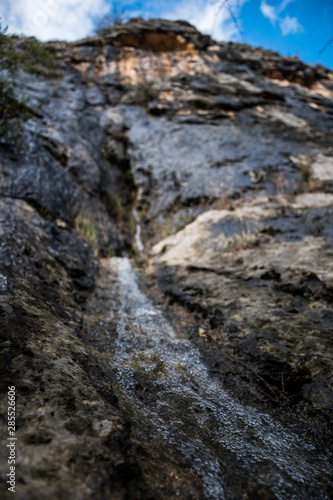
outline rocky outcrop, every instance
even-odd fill
[[[134,18],[124,25],[117,26],[107,34],[104,35],[106,42],[118,46],[129,46],[138,48],[142,50],[147,50],[155,52],[192,51],[195,49],[204,50],[213,43],[209,36],[203,35],[199,32],[191,25],[185,21],[170,21],[158,19],[153,19],[146,21],[141,18]]]
[[[274,200],[258,199],[233,210],[221,210],[207,211],[181,231],[159,242],[153,249],[154,263],[158,266],[161,285],[166,292],[190,308],[199,310],[203,317],[206,339],[215,344],[218,352],[227,348],[241,361],[247,360],[250,369],[263,379],[289,398],[289,405],[308,402],[312,408],[330,409],[332,389],[331,384],[333,366],[329,347],[332,330],[331,306],[333,295],[333,275],[331,263],[332,252],[329,242],[332,237],[330,223],[332,216],[332,195],[319,193],[297,195],[291,201],[282,197]]]
[[[213,448],[205,429],[216,429],[217,418],[212,413],[207,420],[183,415],[193,403],[194,413],[211,410],[196,406],[192,381],[186,397],[173,396],[168,379],[187,370],[193,376],[190,360],[164,373],[165,379],[159,384],[158,371],[164,365],[140,345],[135,343],[136,321],[122,304],[124,316],[128,315],[126,330],[136,353],[133,366],[127,350],[119,348],[113,367],[106,349],[114,356],[117,329],[109,311],[118,317],[117,279],[108,267],[108,257],[131,254],[147,272],[144,285],[181,329],[181,349],[200,353],[207,384],[217,379],[244,408],[257,408],[305,435],[307,459],[315,462],[321,451],[327,459],[332,405],[332,366],[330,336],[332,332],[332,124],[333,75],[327,68],[308,66],[299,60],[242,44],[216,43],[185,22],[135,19],[104,34],[74,43],[52,42],[45,44],[60,62],[57,74],[36,77],[20,72],[16,91],[27,97],[34,116],[25,125],[26,152],[1,144],[0,170],[0,294],[1,416],[6,420],[8,384],[17,386],[17,431],[20,441],[17,469],[17,498],[68,498],[86,499],[141,498],[195,498],[204,498],[211,483],[203,481],[194,452],[163,441],[165,429],[175,426],[182,437],[200,422],[200,440]],[[248,479],[251,466],[239,456],[235,474],[224,471],[227,491],[240,498],[267,498],[282,481],[265,466]],[[168,401],[172,425],[163,421],[169,410],[163,407],[161,426],[139,425],[143,415],[157,414],[155,401],[160,391]],[[134,239],[136,218],[131,211],[135,205],[139,214],[145,250],[141,255]],[[308,497],[328,498],[327,468],[323,482],[313,484]],[[230,448],[224,448],[219,456],[223,471],[230,462]],[[283,483],[284,498],[299,497],[287,481]],[[135,386],[126,383],[127,366],[134,371]],[[1,449],[1,471],[7,471],[6,450]],[[172,356],[173,344],[167,342],[167,356]]]

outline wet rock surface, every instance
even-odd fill
[[[17,434],[20,444],[17,461],[17,498],[137,499],[168,498],[329,498],[331,485],[332,389],[333,270],[332,265],[332,116],[333,76],[327,68],[306,66],[300,60],[240,44],[216,43],[186,23],[136,19],[110,32],[75,43],[48,42],[60,64],[58,75],[37,77],[20,72],[16,91],[29,98],[35,116],[26,123],[25,138],[30,148],[25,152],[1,144],[0,175],[0,295],[1,414],[5,422],[7,385],[17,385]],[[127,257],[130,253],[141,267],[141,289]],[[1,479],[6,492],[6,449],[1,449]]]
[[[127,257],[115,257],[103,262],[103,271],[99,283],[99,296],[87,303],[87,311],[94,310],[94,326],[89,315],[85,319],[84,335],[87,343],[96,347],[104,361],[109,364],[112,383],[119,406],[132,421],[128,453],[137,463],[141,473],[136,487],[145,497],[160,498],[282,498],[295,496],[299,498],[326,498],[330,487],[330,456],[320,439],[314,439],[302,420],[290,418],[281,425],[276,415],[259,411],[244,402],[240,403],[232,397],[210,368],[212,364],[202,357],[202,346],[194,345],[185,325],[172,315],[168,316],[138,287],[137,278]],[[317,465],[312,462],[315,453]]]

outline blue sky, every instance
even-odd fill
[[[23,33],[36,36],[42,40],[57,39],[74,40],[91,35],[99,18],[111,11],[124,12],[126,16],[159,17],[170,19],[184,19],[195,25],[200,31],[211,34],[216,40],[237,41],[274,50],[287,55],[297,55],[303,60],[311,64],[320,63],[333,69],[333,42],[320,54],[321,49],[333,38],[333,0],[174,0],[150,0],[146,1],[134,0],[120,1],[100,0],[0,0],[0,15],[3,24],[8,24],[11,32]],[[233,19],[237,18],[237,25]]]

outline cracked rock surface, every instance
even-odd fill
[[[93,37],[72,43],[46,42],[59,64],[58,74],[38,77],[19,72],[15,91],[28,98],[35,115],[25,125],[26,153],[2,142],[0,148],[0,324],[1,418],[7,422],[7,386],[17,386],[17,499],[71,499],[84,500],[221,498],[249,499],[284,498],[329,499],[332,431],[333,236],[332,149],[333,72],[321,66],[311,67],[298,59],[237,43],[217,43],[184,21],[143,20],[139,18]],[[269,447],[269,429],[285,429],[293,439],[295,455]],[[223,423],[216,387],[222,387],[241,419]],[[0,451],[2,499],[11,497],[6,488],[7,456],[4,446]],[[265,432],[251,428],[250,417],[270,424]],[[128,257],[141,268],[138,288]],[[161,328],[167,334],[158,353],[159,338],[151,329]],[[140,220],[144,252],[135,241]],[[147,316],[134,304],[133,289]],[[177,339],[171,342],[167,336],[173,327]],[[281,470],[274,469],[276,455],[282,462]],[[250,456],[257,449],[255,468]],[[239,448],[232,448],[231,434]]]

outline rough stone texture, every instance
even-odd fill
[[[313,175],[314,179],[318,180],[321,184],[325,186],[325,190],[332,192],[333,186],[333,158],[331,155],[330,157],[322,155],[318,155],[314,162],[312,166]]]
[[[327,453],[332,405],[332,194],[332,143],[333,75],[327,68],[308,66],[299,60],[241,44],[215,43],[184,22],[133,20],[107,34],[73,43],[51,42],[46,45],[59,59],[60,71],[56,77],[36,77],[20,73],[16,91],[28,97],[36,115],[26,125],[27,153],[2,144],[0,166],[0,333],[2,416],[5,420],[7,384],[16,384],[18,395],[18,431],[21,440],[18,467],[18,499],[68,498],[87,499],[155,498],[165,477],[164,498],[188,498],[189,486],[194,498],[201,498],[200,482],[184,472],[182,490],[177,490],[177,474],[166,478],[163,473],[172,469],[167,459],[160,462],[160,477],[154,464],[158,457],[140,448],[131,434],[131,418],[118,404],[108,368],[93,345],[85,345],[89,332],[98,331],[98,322],[109,302],[103,278],[96,283],[99,256],[119,254],[130,248],[134,227],[130,214],[135,189],[145,246],[152,251],[151,263],[162,294],[161,303],[170,298],[170,308],[191,324],[190,338],[199,348],[212,376],[218,378],[239,400],[273,413],[280,422],[302,422],[309,442],[316,441]],[[1,449],[1,480],[5,484],[6,453]],[[138,456],[151,480],[148,485],[143,481]],[[94,243],[94,249],[78,234],[78,230]],[[249,488],[244,498],[259,497]],[[148,381],[138,388],[144,395]],[[183,467],[184,456],[180,456],[177,467]]]
[[[0,267],[0,297],[1,419],[7,422],[7,386],[16,386],[17,430],[16,495],[18,499],[37,498],[113,498],[113,489],[118,492],[118,498],[122,498],[125,476],[131,473],[124,453],[128,431],[127,425],[114,404],[112,387],[100,364],[78,338],[82,316],[80,306],[93,288],[97,267],[91,248],[82,238],[45,220],[26,202],[1,198],[0,203],[1,222]],[[0,457],[1,465],[2,498],[12,498],[6,487],[7,449],[3,446]]]
[[[170,21],[159,19],[153,19],[146,21],[141,18],[133,18],[127,23],[116,27],[110,33],[105,35],[105,40],[108,42],[118,46],[131,46],[146,50],[150,50],[155,52],[198,49],[203,50],[207,48],[212,42],[209,36],[203,35],[199,32],[191,25],[184,21]]]
[[[217,345],[230,344],[236,354],[256,368],[260,376],[284,392],[297,402],[307,400],[316,408],[332,409],[332,388],[331,383],[333,372],[331,349],[332,324],[331,305],[333,299],[332,232],[331,224],[333,201],[332,195],[307,194],[295,197],[293,202],[283,197],[273,202],[266,199],[258,200],[233,211],[223,210],[205,212],[183,230],[153,246],[154,263],[159,266],[160,278],[166,291],[177,297],[184,303],[206,313],[210,321]],[[321,230],[316,226],[320,220]]]
[[[53,220],[59,219],[70,225],[74,224],[77,216],[85,215],[94,220],[98,234],[98,245],[103,254],[109,251],[120,252],[125,246],[124,238],[120,235],[115,223],[109,218],[107,199],[117,191],[114,181],[118,167],[114,161],[112,166],[102,155],[102,147],[106,140],[106,135],[99,122],[102,109],[95,109],[95,101],[90,88],[86,88],[79,75],[70,71],[61,78],[51,81],[43,81],[31,75],[21,75],[17,83],[22,94],[30,98],[29,105],[34,109],[43,111],[40,118],[30,119],[27,125],[25,138],[30,150],[21,152],[3,147],[0,171],[1,181],[0,192],[2,196],[26,200],[43,214]]]

